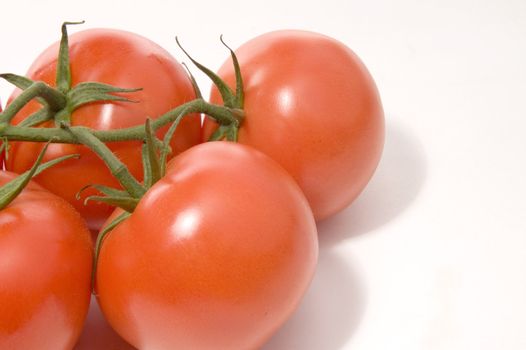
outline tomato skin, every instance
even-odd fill
[[[283,169],[268,157],[247,146],[224,142],[213,142],[196,146],[173,159],[166,176],[153,186],[139,204],[131,217],[111,232],[103,244],[97,269],[97,286],[99,305],[112,327],[131,344],[140,349],[255,349],[262,345],[293,312],[309,284],[317,261],[317,236],[315,222],[307,202],[297,185]]]
[[[105,130],[129,127],[145,123],[147,117],[155,118],[183,103],[195,99],[195,94],[192,85],[183,68],[167,51],[144,37],[124,31],[105,29],[90,29],[73,34],[69,38],[72,86],[84,81],[96,81],[124,88],[142,88],[144,90],[124,95],[140,103],[94,103],[81,107],[72,114],[72,125],[82,125],[99,130]],[[72,153],[81,153],[81,161],[71,160],[63,163],[38,176],[34,179],[47,189],[69,201],[87,221],[90,228],[98,230],[114,209],[106,204],[91,202],[87,206],[75,198],[76,193],[87,184],[104,184],[110,186],[119,186],[102,161],[84,146],[54,144],[49,146],[45,160]],[[59,43],[55,43],[41,54],[30,68],[27,76],[34,80],[40,80],[54,86]],[[43,146],[42,144],[23,142],[12,142],[10,158],[7,163],[7,169],[20,173],[30,168]],[[172,148],[176,154],[200,142],[201,124],[199,115],[193,115],[185,118],[179,126],[172,142]],[[115,142],[108,145],[129,168],[133,175],[142,179],[142,168],[140,152],[141,142]],[[14,123],[18,123],[40,107],[35,101],[25,108],[14,118]],[[95,192],[86,191],[84,197]],[[18,89],[11,98],[19,94]]]
[[[317,220],[326,218],[346,207],[358,196],[371,177],[380,159],[384,137],[384,119],[380,98],[373,79],[358,57],[342,43],[320,34],[302,31],[276,31],[259,36],[244,44],[236,51],[245,85],[245,120],[239,131],[239,142],[254,147],[268,155],[279,163],[295,178],[307,197]],[[231,58],[224,63],[218,73],[231,87],[235,87],[235,79]],[[204,126],[204,134],[207,139],[218,125],[207,117]],[[211,91],[211,102],[218,104],[222,101],[216,88]]]
[[[89,232],[82,218],[67,202],[45,190],[34,183],[30,183],[15,200],[0,212],[0,349],[43,349],[48,350],[72,349],[81,332],[90,302],[90,277],[92,269],[92,244]],[[7,172],[0,172],[0,186],[13,179],[17,175]]]

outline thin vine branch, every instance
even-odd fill
[[[14,100],[6,108],[4,112],[0,114],[0,123],[9,123],[20,110],[31,100],[37,97],[42,97],[47,102],[50,109],[56,111],[62,109],[66,104],[66,96],[55,89],[42,82],[35,82],[25,90]]]
[[[112,173],[126,191],[134,198],[140,198],[145,194],[146,190],[131,174],[124,163],[118,159],[104,143],[92,135],[91,130],[85,127],[80,127],[72,128],[66,125],[63,126],[65,131],[74,135],[77,140],[88,147],[103,160]]]
[[[238,109],[234,110],[227,107],[211,104],[202,99],[196,99],[179,106],[169,111],[160,117],[152,121],[151,127],[154,132],[166,125],[175,121],[183,110],[185,114],[196,113],[203,113],[208,115],[222,125],[231,125],[240,126],[242,119]],[[74,134],[60,127],[48,128],[37,128],[16,126],[8,124],[4,121],[6,111],[0,114],[0,124],[0,136],[9,140],[41,142],[47,142],[51,140],[54,143],[82,144]],[[139,125],[134,127],[120,129],[106,130],[90,130],[91,133],[102,142],[113,142],[135,140],[144,140],[145,136],[145,129],[143,125]],[[70,126],[72,132],[77,128],[83,128],[76,126]]]

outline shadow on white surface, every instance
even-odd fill
[[[426,158],[423,147],[419,139],[401,124],[392,121],[387,123],[385,144],[382,158],[375,174],[366,188],[353,204],[335,216],[318,224],[318,229],[320,233],[320,240],[326,244],[333,245],[346,239],[370,232],[393,220],[409,207],[417,196],[425,181],[427,170]]]
[[[359,324],[365,310],[366,300],[365,288],[356,271],[334,251],[327,249],[321,249],[317,271],[312,283],[300,306],[293,316],[286,323],[261,350],[336,350],[341,348],[352,336]]]
[[[100,310],[95,297],[92,296],[90,308],[84,327],[83,332],[74,350],[137,350],[126,342],[112,329],[104,318]]]
[[[425,181],[427,170],[425,154],[421,143],[415,135],[398,123],[388,122],[386,129],[386,141],[383,156],[375,175],[368,186],[354,204],[337,215],[318,224],[320,236],[320,256],[316,274],[308,291],[298,309],[288,321],[269,341],[261,350],[339,350],[346,344],[358,328],[366,308],[367,300],[366,288],[356,268],[349,265],[349,259],[343,259],[332,247],[347,239],[373,231],[393,220],[407,209],[417,196]],[[113,331],[104,319],[94,297],[83,333],[74,350],[135,350]]]
[[[317,272],[307,293],[295,314],[288,321],[261,350],[337,350],[347,342],[357,328],[366,306],[364,286],[356,271],[334,251],[321,247]],[[92,297],[90,308],[83,332],[74,350],[136,350],[113,331],[103,316],[99,308],[95,297]]]
[[[367,298],[366,288],[358,271],[349,265],[349,259],[342,259],[332,247],[347,239],[373,231],[393,220],[407,209],[417,196],[425,181],[427,170],[426,158],[423,147],[418,138],[400,123],[388,122],[386,128],[386,138],[383,156],[375,175],[368,186],[354,204],[337,215],[318,224],[320,243],[320,255],[318,269],[312,285],[299,308],[293,316],[261,350],[339,350],[346,344],[358,328],[366,308]]]

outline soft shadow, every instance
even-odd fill
[[[123,340],[110,326],[104,318],[97,303],[96,298],[92,296],[89,312],[84,327],[83,332],[74,350],[93,350],[97,349],[104,350],[136,350],[136,349]]]
[[[426,158],[423,146],[418,138],[400,123],[388,122],[386,126],[386,139],[382,158],[375,174],[363,192],[353,204],[338,214],[318,224],[320,239],[329,244],[335,244],[348,238],[370,232],[391,221],[407,209],[417,196],[425,181],[427,170]]]
[[[426,158],[421,141],[402,124],[388,121],[386,129],[386,140],[383,156],[375,175],[365,190],[351,206],[335,216],[318,224],[320,236],[320,255],[316,274],[310,287],[298,309],[287,322],[260,350],[337,350],[342,348],[357,330],[366,309],[367,299],[366,289],[359,270],[342,257],[331,247],[344,240],[370,232],[393,220],[407,209],[416,198],[425,181],[427,170]],[[94,349],[115,350],[135,350],[112,330],[102,315],[94,298],[83,333],[74,350],[90,350]]]
[[[327,249],[321,249],[317,271],[312,283],[297,311],[261,350],[289,350],[293,349],[310,350],[336,350],[341,348],[351,337],[357,328],[363,315],[366,303],[365,296],[365,288],[357,271],[353,270],[352,266],[334,251]]]

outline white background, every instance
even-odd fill
[[[526,349],[526,1],[448,1],[306,1],[269,0],[259,3],[244,1],[141,1],[6,1],[2,4],[0,26],[1,40],[0,71],[24,73],[37,54],[59,37],[59,26],[63,20],[87,20],[82,28],[111,27],[137,32],[157,42],[182,59],[173,39],[176,34],[195,57],[215,70],[228,55],[217,39],[221,33],[234,48],[257,35],[273,29],[296,28],[322,32],[343,41],[361,57],[375,78],[383,99],[387,128],[385,152],[377,173],[361,197],[341,214],[319,225],[321,246],[319,268],[311,288],[297,313],[263,349],[268,350],[388,350]],[[105,349],[85,333],[81,349]],[[11,89],[6,83],[0,83],[0,97],[5,101]],[[97,315],[92,311],[90,325],[97,328]],[[200,76],[201,87],[209,83]]]

